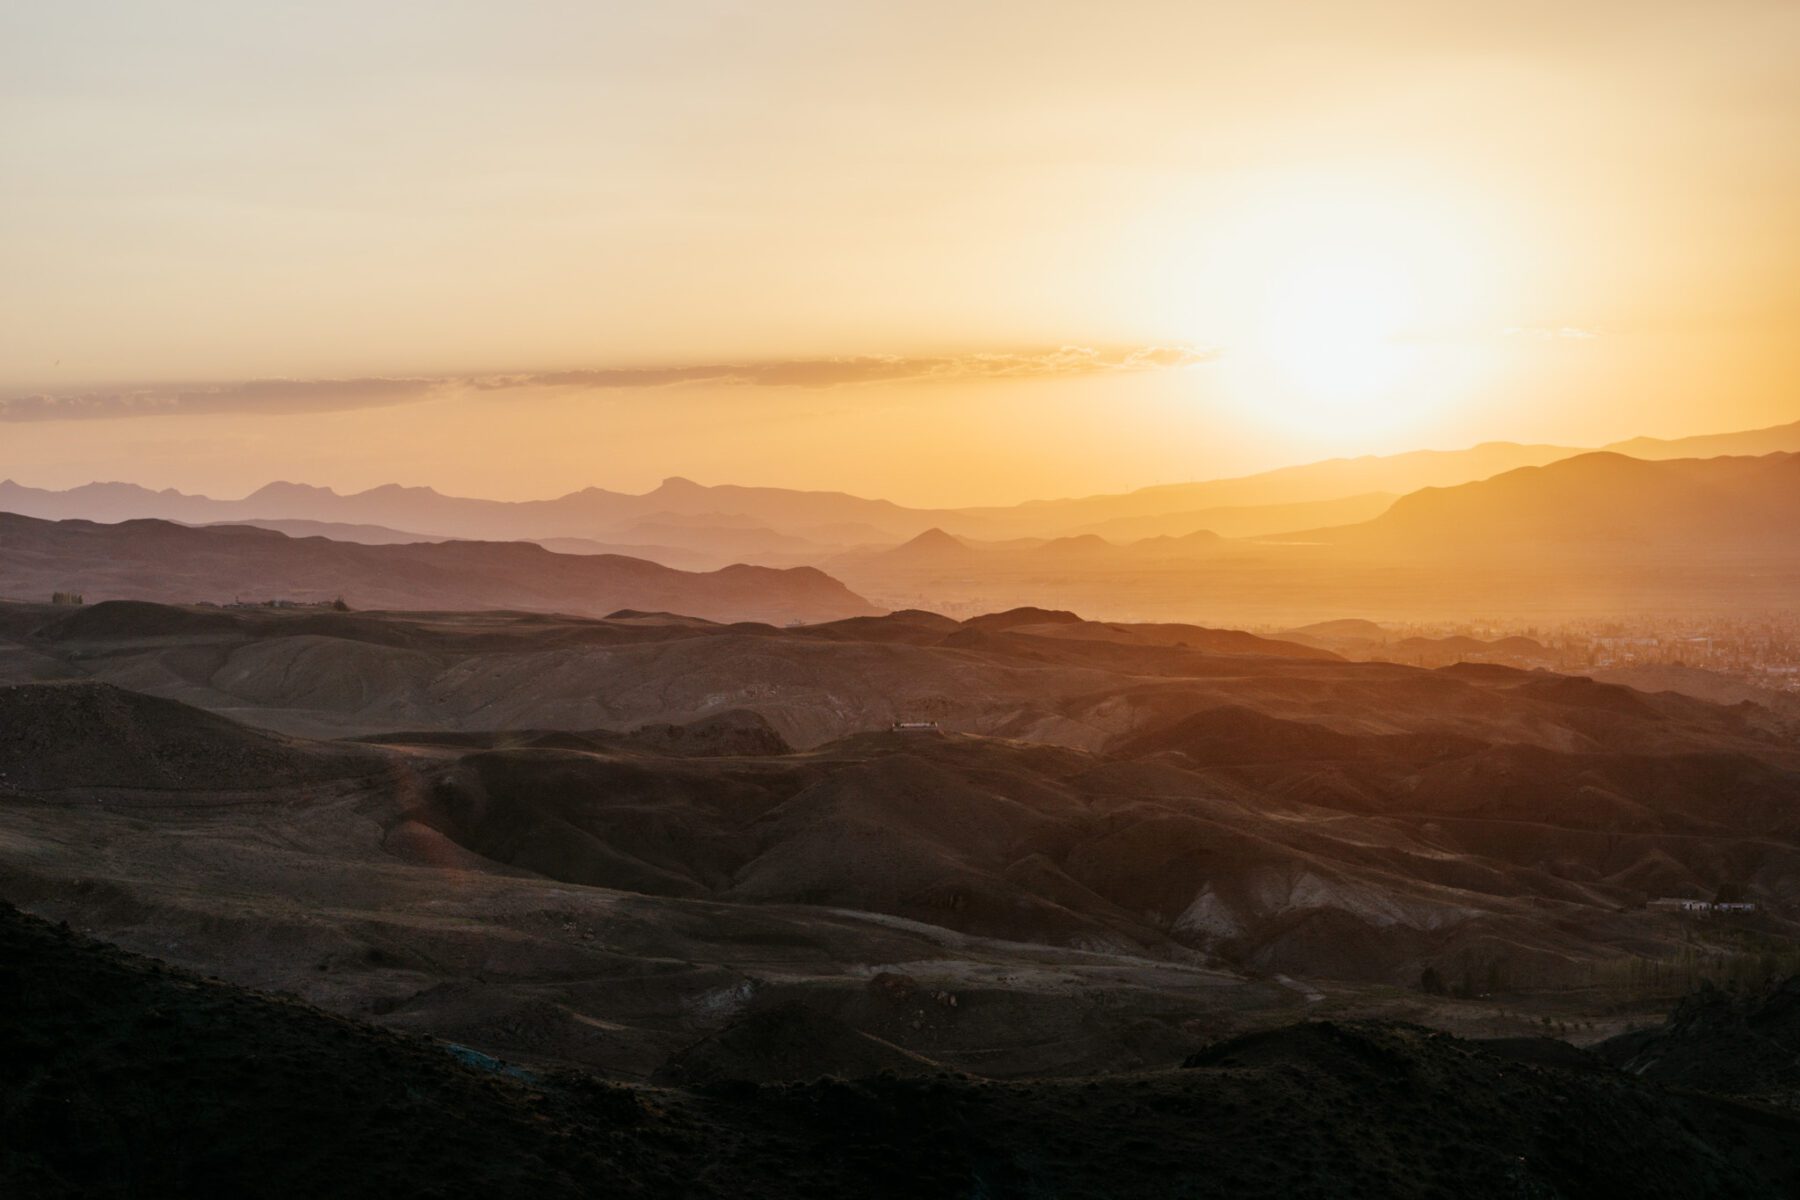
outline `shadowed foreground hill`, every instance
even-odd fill
[[[811,567],[780,569],[737,565],[706,573],[680,571],[648,561],[616,555],[565,555],[525,542],[456,542],[368,545],[239,526],[192,528],[152,519],[105,525],[82,521],[49,522],[0,512],[0,596],[48,596],[53,590],[83,592],[88,600],[131,599],[184,603],[282,598],[313,602],[343,597],[355,608],[528,610],[600,616],[622,608],[674,611],[719,620],[822,621],[875,613],[876,609],[832,578]]]
[[[1800,1107],[1800,975],[1775,985],[1743,991],[1727,990],[1707,984],[1683,1000],[1662,1026],[1621,1035],[1600,1045],[1596,1050],[1620,1068],[1653,1081],[1727,1095],[1752,1097],[1794,1108]]]
[[[17,1197],[169,1195],[530,1197],[1063,1196],[1503,1197],[1565,1195],[1776,1197],[1793,1192],[1800,1120],[1696,1094],[1670,1094],[1602,1066],[1538,1067],[1411,1026],[1308,1024],[1216,1044],[1190,1058],[1189,1068],[1110,1078],[999,1084],[946,1073],[768,1086],[722,1078],[700,1091],[615,1088],[578,1075],[522,1076],[479,1054],[392,1034],[129,956],[0,907],[0,1187]]]

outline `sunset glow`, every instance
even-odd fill
[[[0,1195],[754,1200],[815,1196],[1088,1200],[1800,1196],[1800,0],[307,0],[21,0],[0,6],[0,1063]]]
[[[1800,108],[1800,8],[1755,0],[1712,5],[1605,3],[1454,11],[1418,0],[1285,7],[1155,6],[1132,21],[1095,22],[1081,6],[749,6],[712,1],[672,9],[550,3],[529,20],[477,3],[326,6],[272,34],[258,12],[232,4],[15,6],[1,19],[10,211],[0,233],[0,409],[14,473],[43,486],[100,478],[235,492],[284,473],[353,488],[392,479],[522,498],[594,485],[644,488],[671,474],[873,491],[921,503],[987,503],[1255,470],[1303,459],[1510,438],[1581,445],[1786,420],[1800,385],[1792,344],[1800,255],[1789,200],[1800,188],[1800,146],[1775,115]],[[846,373],[830,364],[878,359],[899,367]],[[908,456],[929,428],[931,469]],[[1087,351],[1130,368],[1090,370]]]

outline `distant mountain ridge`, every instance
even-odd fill
[[[1729,548],[1800,552],[1800,453],[1645,461],[1614,452],[1596,452],[1449,488],[1427,488],[1401,498],[1382,516],[1362,524],[1305,535],[1344,545],[1453,549],[1482,553],[1520,544],[1537,551],[1557,545],[1612,545],[1639,551],[1678,546],[1689,552]]]
[[[385,545],[460,540],[446,535],[426,535],[374,525],[304,520],[247,518],[242,520],[215,523],[271,530],[293,537],[324,537],[332,540],[370,545]],[[729,564],[715,561],[715,556],[699,551],[650,543],[610,543],[576,537],[554,538],[527,539],[556,553],[582,555],[611,554],[643,559],[685,571],[710,571]]]
[[[935,528],[956,537],[989,541],[1098,535],[1116,544],[1209,531],[1236,538],[1353,525],[1378,517],[1398,495],[1463,484],[1592,453],[1575,447],[1492,442],[1464,449],[1328,460],[1233,478],[1149,487],[1122,493],[957,509],[912,507],[838,492],[730,485],[706,486],[677,476],[640,495],[593,487],[545,500],[505,501],[447,495],[432,488],[389,484],[349,494],[305,483],[274,481],[239,499],[220,499],[122,483],[93,483],[59,492],[0,481],[0,510],[47,519],[80,519],[105,522],[153,517],[190,523],[305,521],[410,532],[421,537],[502,540],[581,538],[606,544],[670,548],[681,565],[743,561],[782,566],[821,563],[848,551],[901,543]],[[1638,438],[1603,449],[1645,460],[1800,451],[1800,422],[1765,429],[1670,440]]]
[[[78,520],[51,521],[0,513],[0,595],[46,600],[54,590],[84,593],[87,600],[130,599],[178,603],[286,600],[318,602],[342,597],[354,607],[413,610],[504,609],[600,616],[621,609],[668,611],[720,621],[815,622],[873,614],[879,610],[832,577],[811,567],[780,569],[741,565],[705,573],[685,572],[624,555],[559,555],[529,542],[455,542],[368,545],[238,526],[195,528],[153,519],[104,524]]]
[[[166,489],[159,492],[125,483],[93,483],[60,492],[26,487],[9,480],[0,483],[0,510],[52,519],[81,519],[109,522],[147,517],[200,523],[258,519],[302,520],[378,526],[431,536],[503,538],[589,536],[611,524],[663,514],[722,514],[815,522],[860,521],[885,531],[898,524],[895,514],[913,513],[889,502],[832,493],[732,487],[705,488],[675,477],[641,496],[593,487],[548,500],[503,501],[445,495],[430,487],[381,486],[345,495],[328,488],[282,481],[271,483],[238,500],[223,500]]]

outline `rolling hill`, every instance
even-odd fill
[[[237,526],[194,528],[149,519],[109,525],[83,521],[51,522],[0,513],[0,595],[29,597],[66,589],[89,598],[226,603],[238,600],[325,602],[341,597],[354,607],[506,609],[601,615],[623,608],[670,610],[722,620],[820,621],[871,613],[876,609],[829,576],[812,568],[776,569],[740,565],[695,574],[620,555],[558,555],[532,543],[461,542],[367,545]]]
[[[1595,453],[1568,458],[1547,466],[1524,468],[1453,488],[1427,488],[1402,497],[1383,515],[1360,525],[1296,536],[1364,547],[1391,547],[1439,553],[1490,553],[1510,549],[1538,553],[1569,545],[1636,556],[1721,550],[1759,550],[1788,555],[1800,550],[1800,526],[1791,517],[1800,507],[1800,453],[1776,453],[1763,456],[1645,461],[1614,453]]]

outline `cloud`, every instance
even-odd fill
[[[341,380],[256,380],[220,386],[167,385],[56,394],[36,393],[0,399],[0,420],[13,422],[191,414],[254,413],[281,415],[326,412],[407,404],[430,398],[447,389],[448,381],[435,379],[369,379]]]
[[[945,356],[865,356],[668,367],[594,369],[496,376],[475,382],[483,389],[534,387],[653,388],[699,383],[723,386],[826,388],[888,382],[1051,377],[1169,368],[1210,361],[1217,352],[1177,346],[1152,346],[1129,348],[1060,347],[1052,350],[974,353]]]
[[[236,413],[282,415],[339,411],[413,403],[472,390],[488,392],[532,388],[612,390],[670,388],[693,385],[825,389],[905,381],[930,382],[1070,377],[1170,369],[1212,361],[1218,352],[1188,346],[1101,347],[1066,346],[1047,350],[967,353],[941,356],[862,356],[716,364],[600,368],[463,377],[331,380],[258,380],[220,386],[158,385],[57,394],[39,393],[0,398],[0,423],[163,415]]]

